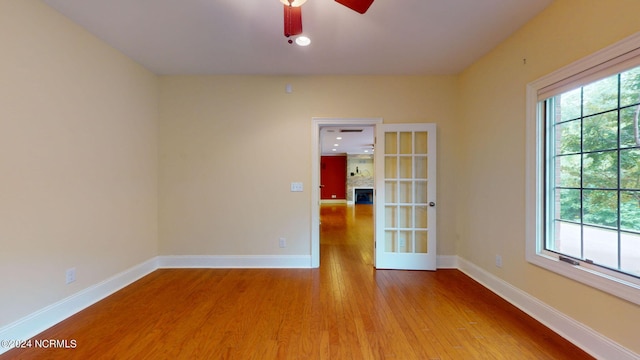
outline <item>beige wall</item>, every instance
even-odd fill
[[[459,255],[634,351],[640,353],[637,326],[640,321],[640,307],[536,267],[525,261],[525,87],[527,83],[613,43],[640,30],[637,14],[640,14],[640,2],[633,0],[558,0],[531,22],[460,75],[460,87],[462,104],[461,129],[463,129],[459,144],[462,148],[459,187],[462,191],[458,204]],[[504,265],[501,269],[494,266],[495,254],[502,254]]]
[[[157,255],[157,77],[87,33],[40,2],[32,0],[0,0],[0,220],[0,327],[43,308],[87,287],[93,285]],[[77,282],[65,285],[65,269],[77,268]]]
[[[453,159],[455,133],[456,77],[405,77],[333,76],[303,77],[228,76],[190,77],[170,76],[161,78],[160,195],[160,253],[166,255],[279,255],[310,255],[311,179],[311,147],[312,117],[382,117],[385,122],[433,122],[438,124],[439,157],[438,170],[439,227],[438,250],[440,254],[454,254],[455,242],[453,231],[455,190],[451,181],[443,181],[454,176]],[[290,193],[290,183],[294,181],[302,181],[306,187],[303,193]],[[278,248],[279,237],[285,237],[289,246],[285,249]],[[293,93],[285,94],[286,83],[292,84]]]

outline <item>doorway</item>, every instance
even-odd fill
[[[311,227],[311,267],[316,268],[320,266],[320,208],[321,204],[320,191],[320,161],[322,153],[321,132],[321,128],[332,127],[348,128],[351,129],[362,127],[373,129],[375,134],[375,126],[382,123],[382,118],[360,118],[356,119],[350,118],[312,118],[312,184],[311,188],[312,198],[312,207],[311,212],[312,216]],[[370,246],[373,248],[375,239],[372,239]],[[374,219],[373,223],[375,223],[375,212],[373,215]],[[369,142],[372,145],[374,141]]]

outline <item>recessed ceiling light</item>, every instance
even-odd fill
[[[340,140],[343,138],[341,137],[336,137],[336,140]]]
[[[368,150],[364,150],[365,154],[366,153],[370,152]]]
[[[311,41],[310,38],[309,38],[305,36],[298,36],[295,41],[297,45],[302,46],[307,46],[309,45]]]
[[[336,144],[333,145],[336,146],[336,147],[340,145],[336,143]]]
[[[337,151],[334,147],[332,150],[333,151]]]

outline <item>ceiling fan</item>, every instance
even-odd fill
[[[284,6],[284,33],[285,37],[290,38],[291,36],[300,35],[302,32],[302,22],[301,7],[307,0],[280,0]],[[338,3],[363,15],[370,7],[374,0],[334,0]],[[291,44],[293,41],[290,39],[287,41]]]

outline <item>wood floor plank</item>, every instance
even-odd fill
[[[429,360],[468,359],[550,359],[559,360],[592,359],[588,355],[457,270],[439,270],[435,272],[380,270],[373,269],[373,229],[371,205],[322,205],[321,264],[319,269],[160,269],[38,335],[34,339],[76,340],[75,349],[16,349],[0,355],[0,359],[338,359],[425,359]]]

